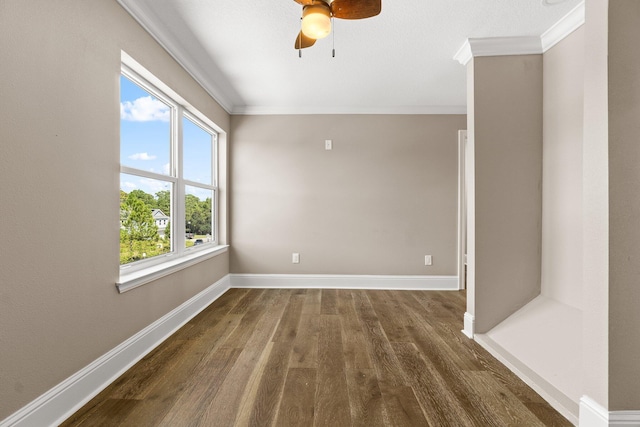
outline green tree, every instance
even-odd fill
[[[169,220],[166,225],[165,232],[165,237],[166,239],[170,239],[171,235],[171,221]]]
[[[171,196],[169,190],[163,190],[155,193],[156,199],[157,199],[155,203],[158,209],[160,209],[165,215],[170,216],[171,212],[170,205],[171,207]]]
[[[144,203],[151,209],[158,209],[158,203],[154,196],[143,191],[138,189],[131,191],[128,195],[127,199],[136,198]]]
[[[122,225],[121,236],[121,242],[123,237],[133,258],[133,260],[141,258],[133,255],[134,251],[134,242],[153,242],[158,240],[158,228],[152,215],[149,206],[144,203],[141,199],[130,193],[126,200],[121,206],[121,221]]]
[[[211,198],[207,198],[206,200],[202,201],[194,195],[188,194],[185,200],[185,215],[186,227],[191,233],[203,235],[206,234],[211,234]]]

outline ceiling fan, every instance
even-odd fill
[[[381,0],[293,0],[303,6],[301,30],[295,41],[295,49],[299,50],[314,45],[317,40],[328,36],[331,31],[331,18],[349,19],[352,20],[369,18],[378,15],[381,11]]]

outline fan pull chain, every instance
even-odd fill
[[[335,57],[335,32],[334,19],[332,15],[331,19],[332,35],[332,57],[336,58]]]
[[[298,36],[298,43],[299,47],[298,48],[299,58],[302,58],[302,32],[301,30]],[[301,25],[301,29],[302,27],[302,16],[300,19]]]

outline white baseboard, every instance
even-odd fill
[[[230,279],[227,275],[119,345],[87,366],[68,378],[1,422],[0,427],[25,427],[58,425],[70,416],[127,370],[191,319],[203,310],[230,288]]]
[[[580,420],[579,427],[640,427],[640,411],[609,411],[588,396],[583,396],[580,400]]]
[[[303,274],[299,275],[293,274],[231,274],[231,288],[276,288],[299,289],[363,289],[396,290],[458,290],[457,276],[396,276],[364,275],[323,275]]]
[[[578,403],[567,396],[515,357],[487,335],[483,334],[475,334],[474,339],[477,342],[484,348],[528,385],[562,415],[575,425],[578,425],[579,408]]]
[[[465,312],[464,317],[464,328],[462,331],[468,338],[473,339],[474,337],[475,317],[471,314],[467,312]]]

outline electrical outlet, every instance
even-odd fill
[[[296,264],[300,263],[300,257],[299,253],[293,253],[292,256],[292,263]]]
[[[431,266],[432,264],[432,255],[425,255],[425,260],[424,258],[425,266]]]
[[[325,140],[325,150],[332,150],[332,140]]]

